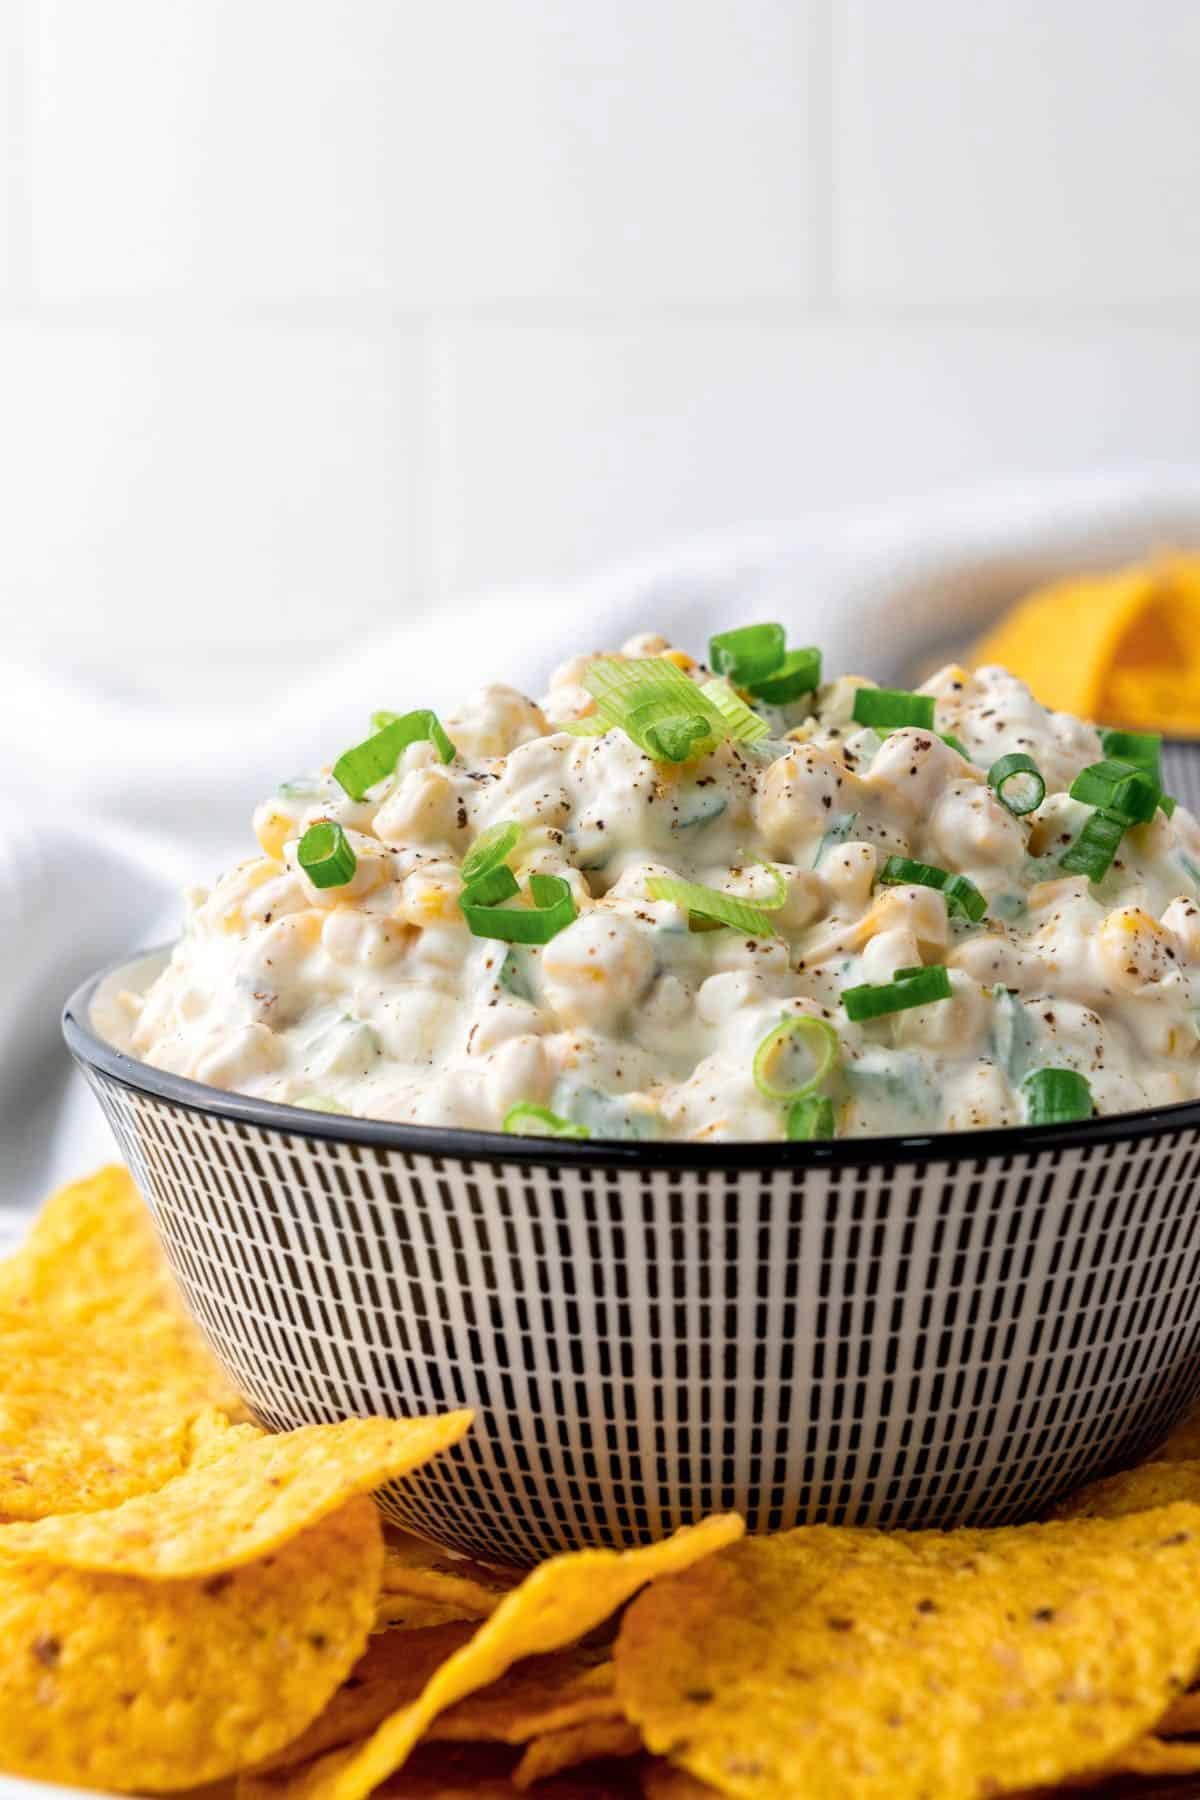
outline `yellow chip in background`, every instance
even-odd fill
[[[476,1623],[478,1616],[475,1612],[465,1612],[461,1607],[416,1596],[381,1591],[377,1598],[373,1630],[376,1634],[412,1631],[457,1622]]]
[[[47,1204],[22,1250],[0,1266],[0,1516],[24,1520],[109,1507],[133,1494],[152,1490],[182,1471],[191,1456],[193,1422],[207,1407],[238,1415],[240,1403],[181,1307],[142,1201],[124,1169],[110,1168],[60,1191]]]
[[[740,1538],[745,1526],[738,1516],[724,1514],[682,1529],[662,1543],[626,1551],[586,1550],[556,1556],[532,1571],[428,1681],[417,1699],[396,1711],[362,1744],[335,1751],[292,1773],[246,1780],[243,1786],[244,1800],[268,1800],[283,1795],[301,1800],[360,1800],[398,1771],[438,1715],[471,1693],[498,1680],[515,1662],[577,1642],[618,1611],[644,1583],[681,1571]]]
[[[0,1768],[49,1781],[135,1792],[182,1790],[216,1780],[265,1757],[302,1731],[344,1679],[365,1645],[383,1558],[379,1517],[371,1501],[359,1498],[266,1558],[239,1569],[196,1580],[157,1582],[16,1562],[0,1562]]]
[[[594,1719],[558,1729],[536,1737],[530,1742],[513,1774],[514,1786],[522,1791],[572,1768],[607,1759],[622,1760],[637,1756],[643,1750],[640,1732],[624,1718],[620,1716]]]
[[[131,1498],[111,1510],[46,1518],[38,1522],[0,1527],[0,1554],[104,1572],[170,1580],[234,1569],[278,1547],[353,1499],[413,1470],[460,1439],[471,1426],[470,1412],[457,1413],[405,1420],[370,1418],[307,1426],[272,1437],[243,1426],[208,1435],[189,1468],[156,1491]]]
[[[382,1587],[384,1594],[400,1594],[432,1600],[457,1609],[459,1617],[487,1617],[504,1595],[519,1583],[524,1573],[522,1569],[492,1567],[452,1553],[393,1526],[386,1527],[385,1560]]]
[[[655,1760],[645,1765],[641,1778],[642,1793],[646,1800],[709,1800],[709,1796],[718,1796],[719,1791],[698,1780],[683,1769],[663,1760]]]
[[[1149,1731],[1200,1666],[1200,1507],[1178,1504],[1114,1520],[1088,1519],[984,1532],[890,1534],[814,1527],[744,1543],[641,1595],[624,1616],[615,1651],[618,1698],[651,1749],[738,1800],[918,1800],[962,1800],[1047,1784],[1102,1768]]]
[[[1073,1493],[1055,1509],[1054,1518],[1065,1519],[1083,1517],[1118,1518],[1177,1502],[1200,1504],[1200,1461],[1149,1463],[1093,1483]]]

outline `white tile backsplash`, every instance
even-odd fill
[[[810,118],[812,0],[606,0],[603,6],[547,0],[247,0],[166,5],[159,0],[40,0],[34,117],[37,272],[47,295],[70,298],[170,291],[242,298],[383,295],[403,306],[523,300],[654,303],[807,296],[814,179]]]
[[[310,657],[327,635],[465,584],[569,573],[692,533],[994,477],[1200,460],[1200,107],[1200,12],[1192,0],[983,0],[440,0],[0,0],[0,480],[0,604],[10,645],[111,666],[115,679],[141,678],[204,653],[229,668],[241,641],[278,642],[282,669]]]
[[[112,675],[135,685],[176,661],[208,658],[217,681],[243,645],[277,644],[281,678],[295,656],[415,603],[423,538],[416,484],[421,449],[419,337],[409,333],[364,334],[279,327],[128,329],[11,323],[0,326],[0,490],[4,496],[0,589],[6,653],[35,648],[68,666],[109,662],[114,646],[122,651]]]
[[[1200,9],[1190,0],[1157,0],[1142,6],[1123,0],[904,0],[835,0],[834,115],[837,171],[837,292],[850,301],[979,306],[1008,301],[1068,301],[1084,308],[1200,297],[1200,106]]]
[[[1200,333],[1115,325],[1041,329],[940,323],[768,325],[679,321],[623,328],[466,325],[443,329],[437,340],[440,449],[435,527],[441,591],[539,571],[553,577],[579,573],[613,552],[650,549],[687,534],[750,523],[793,520],[809,511],[1015,476],[1184,461],[1196,455],[1200,392]]]

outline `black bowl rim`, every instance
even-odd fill
[[[332,1115],[233,1093],[152,1067],[104,1040],[90,1023],[92,1001],[99,986],[120,971],[171,949],[167,944],[113,961],[81,984],[64,1003],[61,1026],[68,1049],[77,1062],[126,1089],[187,1109],[286,1135],[320,1139],[448,1161],[540,1166],[631,1167],[640,1169],[797,1170],[937,1162],[966,1164],[1157,1137],[1200,1127],[1200,1099],[1064,1125],[1016,1126],[971,1132],[872,1137],[813,1143],[734,1141],[710,1144],[655,1140],[638,1141],[553,1139]]]

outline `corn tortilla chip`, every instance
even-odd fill
[[[522,1791],[570,1768],[609,1759],[625,1759],[639,1755],[642,1749],[641,1734],[625,1718],[618,1716],[592,1720],[561,1728],[536,1737],[530,1742],[513,1774],[514,1785]]]
[[[242,1569],[196,1580],[163,1583],[15,1562],[0,1564],[0,1764],[6,1771],[66,1783],[133,1791],[189,1789],[260,1760],[303,1729],[345,1678],[365,1644],[382,1561],[379,1518],[370,1500],[357,1499],[275,1553]]]
[[[1192,1462],[1150,1463],[1091,1484],[1071,1495],[1055,1509],[1054,1518],[1065,1519],[1083,1517],[1116,1518],[1147,1511],[1176,1502],[1200,1503],[1200,1461]]]
[[[719,1796],[719,1791],[698,1780],[686,1771],[664,1760],[653,1760],[644,1765],[641,1777],[642,1792],[646,1800],[709,1800],[709,1796]]]
[[[125,1170],[110,1168],[60,1191],[48,1202],[23,1249],[0,1267],[0,1515],[21,1520],[109,1507],[136,1493],[152,1490],[183,1471],[192,1451],[192,1422],[207,1407],[240,1414],[240,1404],[180,1305],[143,1204]]]
[[[817,1800],[975,1799],[980,1793],[1035,1787],[1101,1768],[1153,1727],[1200,1666],[1200,1507],[1178,1504],[1117,1520],[1088,1519],[988,1532],[889,1534],[813,1526],[765,1540],[751,1540],[640,1596],[625,1615],[615,1651],[618,1697],[650,1748],[738,1800],[789,1800],[800,1792]]]
[[[371,1418],[308,1426],[272,1437],[245,1426],[207,1435],[191,1466],[154,1493],[135,1496],[111,1510],[56,1517],[0,1528],[0,1554],[96,1571],[161,1579],[196,1577],[239,1567],[277,1548],[353,1499],[409,1472],[464,1436],[472,1415],[460,1412],[437,1417],[402,1420]]]
[[[1173,1701],[1165,1715],[1155,1724],[1155,1735],[1163,1737],[1181,1736],[1200,1733],[1200,1688],[1194,1687]]]
[[[413,1596],[381,1592],[376,1602],[373,1630],[376,1634],[411,1631],[465,1620],[473,1624],[477,1622],[476,1614],[464,1613],[461,1607]]]
[[[512,1775],[514,1753],[491,1746],[438,1744],[419,1746],[405,1768],[379,1791],[390,1800],[519,1800],[522,1790],[515,1786]],[[628,1800],[640,1793],[636,1781],[608,1771],[594,1779],[585,1774],[554,1779],[537,1790],[538,1800]]]
[[[525,1571],[490,1567],[428,1543],[416,1536],[389,1526],[385,1542],[385,1558],[382,1593],[419,1597],[457,1608],[457,1616],[486,1618],[506,1593],[519,1583]]]
[[[618,1717],[609,1647],[584,1645],[517,1663],[498,1682],[465,1698],[434,1721],[427,1736],[441,1741],[496,1742],[519,1745],[538,1735],[595,1719]],[[302,1736],[272,1757],[260,1773],[301,1765],[328,1750],[363,1739],[397,1710],[414,1702],[439,1668],[475,1634],[474,1621],[427,1629],[376,1635],[342,1687]]]
[[[463,1646],[440,1667],[416,1700],[391,1715],[364,1744],[333,1752],[291,1775],[246,1782],[247,1800],[269,1800],[282,1789],[291,1800],[360,1800],[399,1769],[438,1715],[469,1694],[498,1680],[516,1661],[575,1643],[616,1612],[646,1582],[677,1572],[737,1540],[745,1529],[741,1518],[727,1514],[681,1530],[662,1543],[628,1551],[587,1550],[556,1556],[530,1573]]]

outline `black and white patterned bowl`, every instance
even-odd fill
[[[811,1520],[907,1525],[996,1524],[1036,1514],[1071,1486],[1151,1449],[1200,1394],[1200,1102],[1073,1126],[806,1145],[691,1145],[554,1142],[354,1120],[254,1101],[161,1073],[122,1054],[91,1027],[96,978],[68,1002],[63,1027],[152,1211],[188,1307],[255,1414],[273,1429],[364,1413],[407,1414],[469,1405],[478,1419],[466,1442],[384,1498],[396,1518],[446,1545],[493,1558],[527,1561],[566,1546],[646,1540],[713,1509],[738,1509],[757,1532]]]

